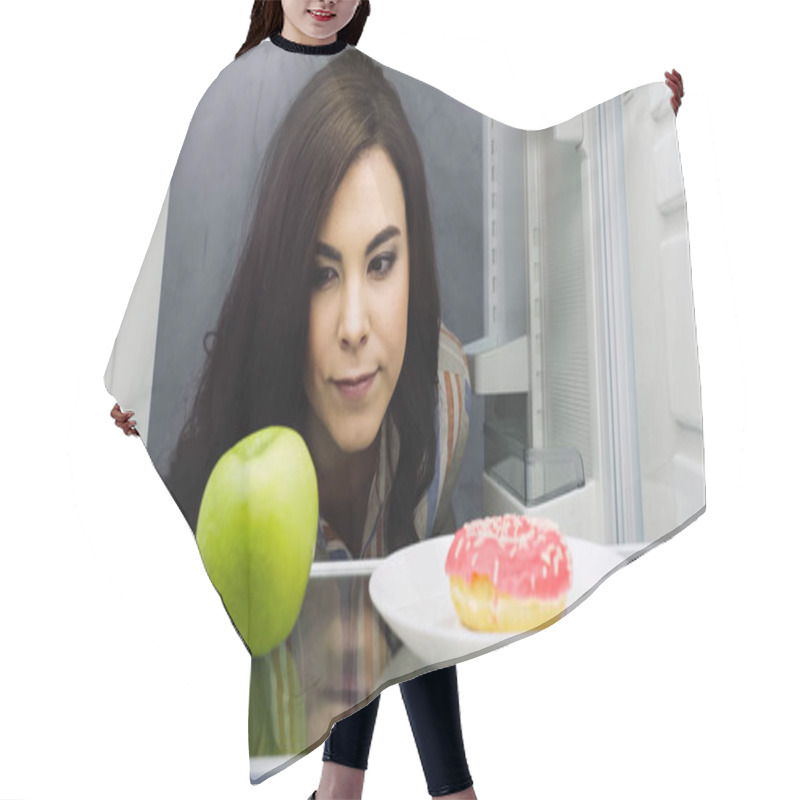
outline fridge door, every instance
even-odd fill
[[[649,542],[678,530],[701,513],[705,506],[705,491],[699,369],[689,251],[687,214],[673,110],[669,103],[670,91],[661,83],[625,93],[617,102],[623,132],[625,185],[627,214],[634,376],[638,410],[637,414],[643,538]]]

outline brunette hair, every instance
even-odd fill
[[[253,219],[214,331],[206,336],[212,340],[191,413],[177,442],[166,483],[194,531],[205,484],[219,456],[248,434],[264,427],[279,425],[301,430],[310,407],[303,385],[317,241],[335,194],[350,167],[366,151],[377,146],[386,152],[399,176],[404,193],[409,251],[409,291],[406,350],[400,375],[388,411],[399,433],[399,456],[387,503],[387,543],[391,551],[416,540],[412,514],[433,479],[435,463],[438,350],[441,309],[427,186],[420,149],[397,94],[375,62],[353,49],[334,58],[304,87],[276,131],[265,154],[257,184]]]
[[[282,31],[284,20],[282,6],[279,0],[255,0],[251,13],[251,24],[245,41],[234,58],[237,58],[267,38]],[[370,5],[369,0],[361,0],[353,18],[339,33],[337,38],[346,40],[348,44],[355,46],[359,40],[370,11]]]

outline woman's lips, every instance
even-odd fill
[[[345,399],[357,400],[361,399],[366,395],[373,383],[378,370],[358,380],[350,381],[334,381],[337,388]]]
[[[324,11],[314,10],[309,10],[308,12],[311,16],[317,20],[322,21],[328,21],[336,15],[332,13]]]

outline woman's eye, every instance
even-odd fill
[[[316,266],[313,271],[313,283],[314,287],[320,287],[326,284],[335,278],[337,274],[335,270],[329,267],[322,267]]]
[[[396,253],[384,253],[372,259],[369,265],[369,271],[377,271],[379,275],[385,275],[391,270],[397,258]]]

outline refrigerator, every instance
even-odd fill
[[[472,423],[483,426],[482,514],[520,513],[554,518],[573,535],[628,553],[678,531],[703,511],[705,504],[700,386],[689,256],[687,213],[674,120],[665,86],[655,84],[627,92],[566,122],[542,131],[521,131],[485,117],[482,131],[484,219],[483,276],[483,335],[465,344],[475,400]]]

